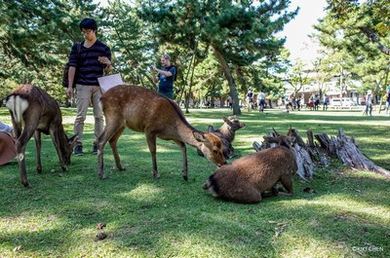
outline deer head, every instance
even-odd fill
[[[234,132],[235,131],[241,128],[245,127],[245,124],[239,121],[239,119],[235,116],[229,116],[228,118],[224,117],[223,118],[224,122],[228,124],[231,128]]]
[[[196,140],[201,143],[199,149],[203,154],[206,158],[214,163],[218,166],[221,166],[226,163],[223,153],[221,140],[219,137],[212,133],[202,133],[194,131],[193,134]]]
[[[67,140],[67,146],[65,147],[65,151],[63,157],[64,155],[64,162],[66,166],[70,165],[71,160],[71,156],[74,148],[76,144],[78,139],[78,135],[76,134],[69,138],[67,137],[66,136]]]

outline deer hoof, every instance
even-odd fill
[[[31,187],[28,182],[22,182],[22,185],[27,188],[31,188]]]
[[[183,175],[183,179],[186,181],[188,181],[188,176],[187,175]]]
[[[159,175],[158,171],[153,171],[153,176],[155,179],[159,179],[160,177],[160,173]]]
[[[99,175],[99,179],[104,180],[108,178],[105,174],[99,174],[98,177]]]
[[[37,167],[36,170],[38,174],[41,174],[42,171],[42,167]]]

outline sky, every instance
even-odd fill
[[[306,63],[311,63],[316,58],[319,46],[307,36],[316,31],[313,27],[318,21],[318,19],[323,18],[325,14],[324,8],[326,7],[326,0],[292,0],[290,5],[293,10],[298,6],[300,9],[294,20],[290,21],[285,27],[281,35],[286,36],[286,42],[285,46],[289,49],[291,53],[291,57],[293,60],[300,59]]]
[[[278,35],[287,37],[285,46],[290,50],[292,60],[300,59],[304,62],[308,64],[312,63],[315,59],[317,57],[318,45],[309,38],[309,35],[315,31],[313,25],[317,23],[319,18],[321,18],[325,15],[324,9],[326,5],[326,0],[291,0],[290,8],[293,10],[297,7],[301,7],[295,18],[286,25],[283,31]],[[106,6],[108,0],[95,0],[96,3],[100,2],[101,6]]]

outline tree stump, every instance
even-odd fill
[[[316,167],[329,165],[332,158],[337,158],[345,165],[353,169],[366,170],[380,174],[387,177],[390,177],[390,171],[378,166],[372,161],[364,155],[358,147],[354,139],[345,135],[343,129],[339,129],[337,137],[329,137],[326,133],[313,134],[312,130],[307,130],[307,143],[304,142],[296,129],[290,128],[286,134],[296,140],[291,148],[295,153],[298,170],[297,171],[297,175],[304,180],[308,180],[312,178]],[[274,143],[270,142],[273,137],[280,135],[273,128],[273,132],[263,137],[264,141],[260,143],[254,141],[253,146],[256,152],[273,147]]]

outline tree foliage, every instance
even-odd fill
[[[289,20],[293,18],[297,11],[288,11],[290,0],[250,1],[236,1],[216,0],[198,1],[180,0],[176,1],[164,0],[127,2],[122,0],[112,0],[107,7],[102,8],[91,0],[78,1],[56,0],[15,0],[0,2],[0,9],[2,13],[0,20],[0,61],[4,64],[0,69],[0,82],[11,86],[0,89],[0,97],[4,97],[15,84],[22,83],[34,83],[44,88],[59,101],[63,101],[65,96],[61,83],[63,66],[73,42],[82,40],[78,25],[81,19],[87,17],[94,17],[99,23],[98,37],[109,44],[114,54],[114,69],[120,72],[127,82],[153,88],[152,75],[147,67],[153,64],[158,64],[160,55],[164,52],[169,52],[179,72],[176,84],[176,97],[188,101],[191,96],[209,96],[226,98],[228,93],[233,97],[235,104],[234,113],[239,114],[239,99],[249,87],[277,93],[281,88],[280,78],[276,75],[280,65],[280,57],[284,39],[275,36]]]
[[[46,89],[53,96],[58,99],[63,99],[64,95],[60,82],[62,78],[62,69],[63,65],[66,61],[66,57],[73,41],[78,41],[81,37],[78,26],[81,17],[90,16],[99,16],[95,12],[96,6],[92,0],[82,1],[50,0],[30,1],[24,0],[0,1],[0,10],[2,14],[0,17],[0,62],[5,65],[0,70],[0,81],[3,83],[11,81],[15,84],[20,83],[35,83]],[[0,98],[4,96],[8,91],[1,90]]]
[[[363,89],[372,89],[378,94],[382,94],[387,83],[386,78],[388,77],[390,61],[389,63],[390,29],[390,6],[388,1],[382,0],[359,1],[353,0],[328,0],[327,14],[316,27],[319,32],[317,36],[321,44],[327,48],[325,52],[325,59],[331,60],[338,59],[338,65],[342,67],[342,70],[350,75],[361,80],[363,84]]]

